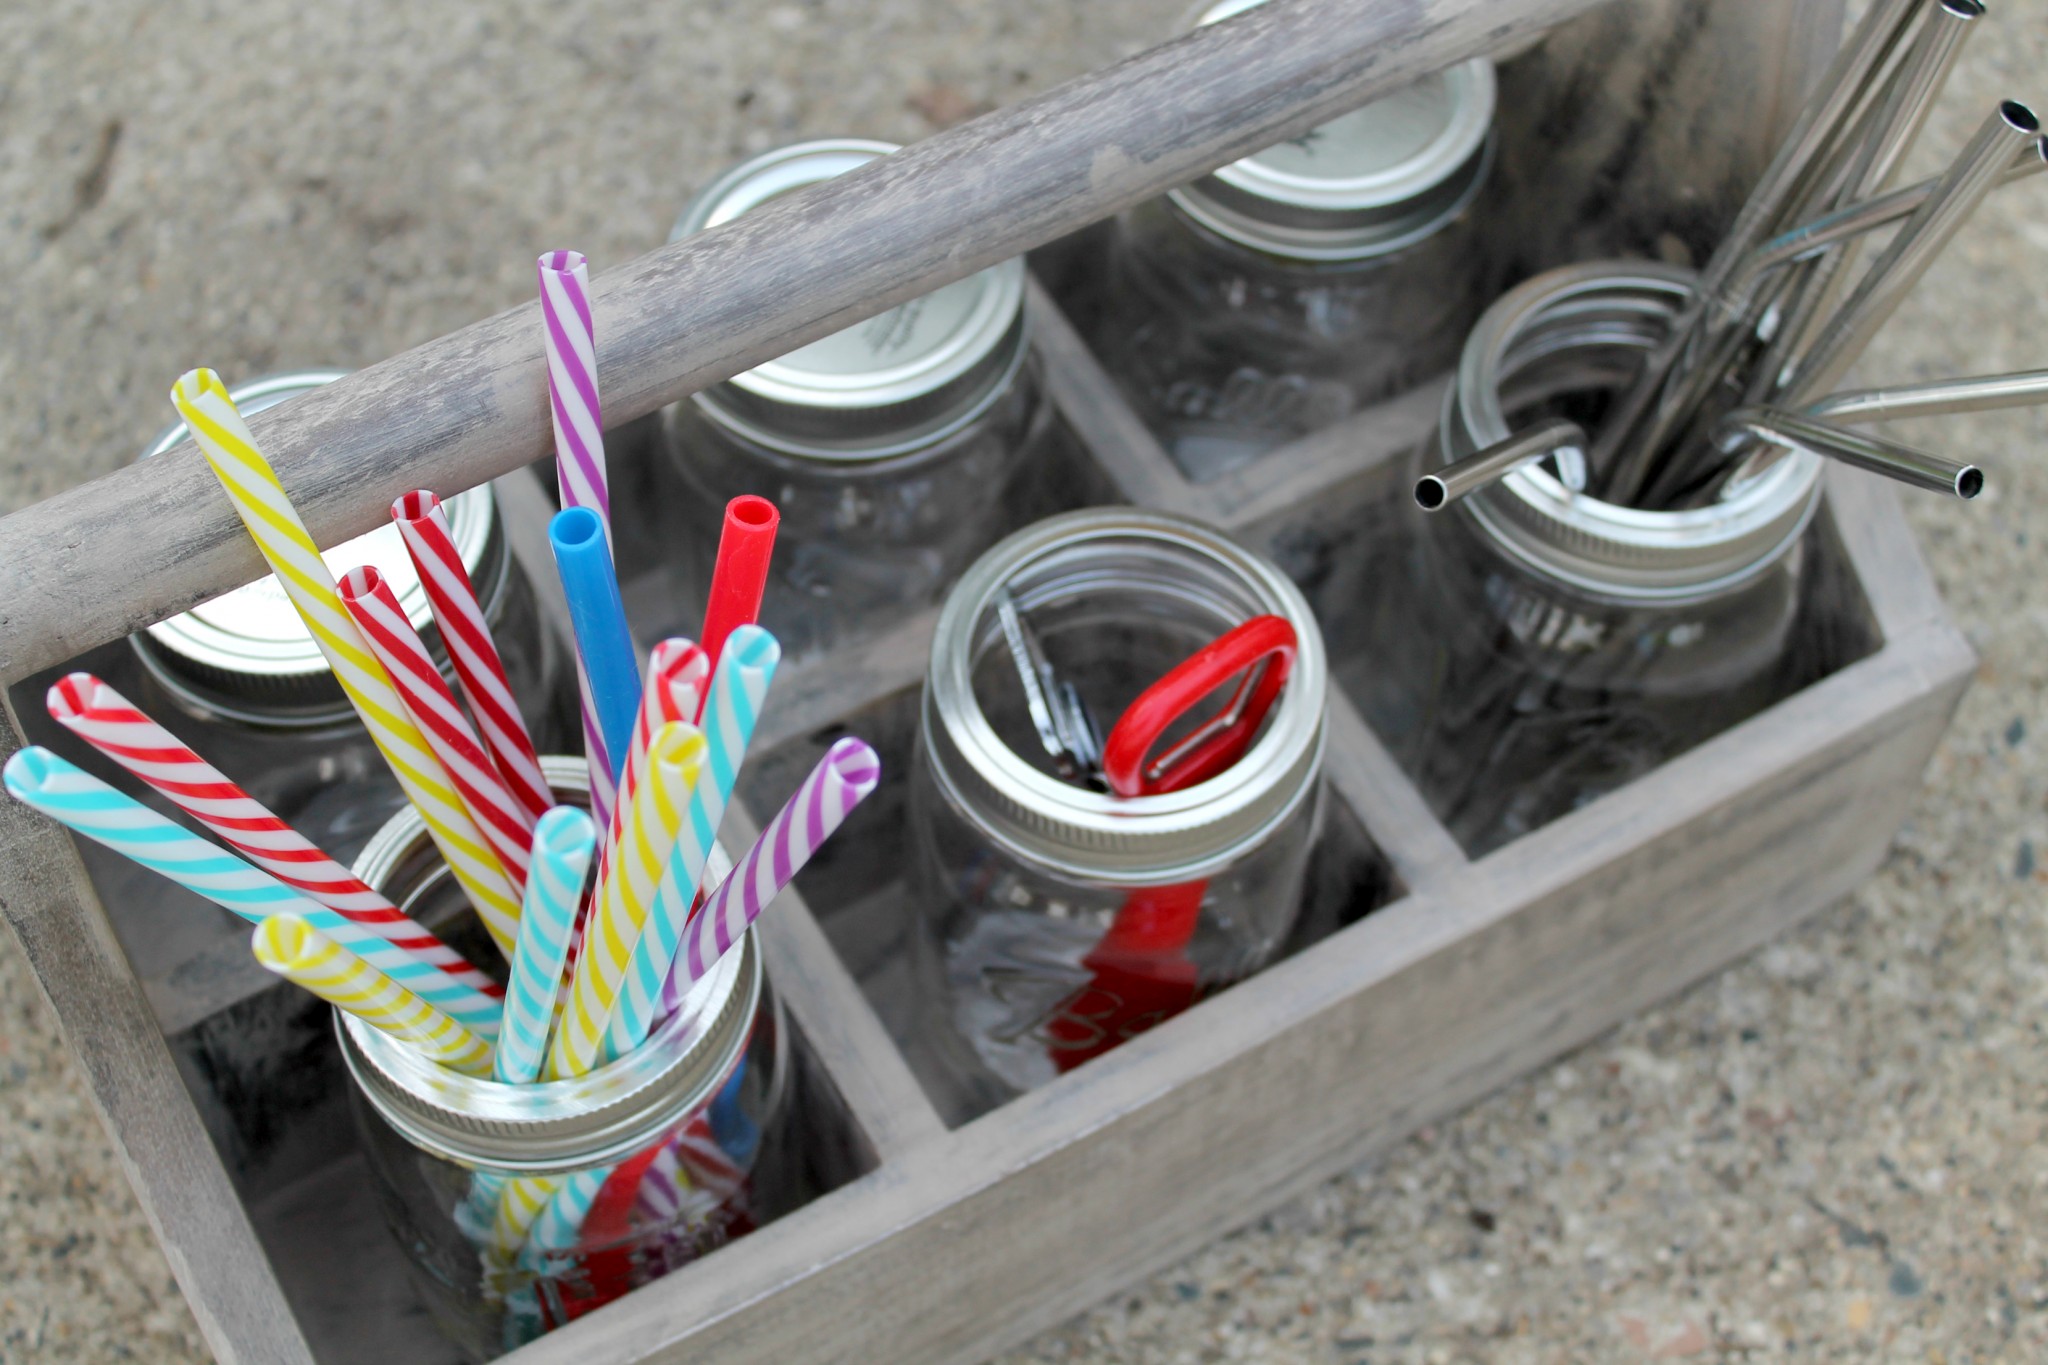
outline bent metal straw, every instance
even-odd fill
[[[594,347],[594,328],[589,300],[587,261],[580,252],[557,250],[540,255],[537,265],[552,418],[556,441],[558,489],[563,508],[588,507],[599,517],[610,544],[609,495]],[[616,758],[610,754],[580,654],[578,674],[592,810],[601,829],[609,824],[615,801]]]
[[[183,375],[172,392],[173,401],[218,479],[407,796],[420,813],[454,876],[501,947],[509,953],[516,931],[518,903],[493,852],[469,816],[434,755],[407,715],[391,682],[338,599],[332,576],[265,457],[259,452],[224,386],[212,371],[201,369]]]
[[[663,726],[652,738],[645,770],[622,828],[621,841],[595,894],[571,984],[550,1049],[547,1074],[551,1080],[585,1073],[599,1062],[605,1029],[632,949],[640,933],[670,846],[674,843],[691,787],[698,781],[704,765],[704,739],[694,726],[677,721]]]
[[[198,836],[41,747],[33,745],[14,754],[3,768],[7,792],[33,809],[254,924],[280,913],[295,914],[343,943],[424,999],[487,1037],[496,1033],[501,1004],[328,907],[315,904],[267,873]]]
[[[496,770],[389,584],[375,567],[362,566],[345,573],[339,586],[341,600],[399,692],[401,701],[445,770],[475,824],[485,836],[514,890],[524,893],[531,835],[521,812],[498,779]]]
[[[607,1032],[606,1056],[620,1057],[644,1041],[654,1021],[663,986],[671,968],[728,803],[782,652],[773,635],[755,625],[742,625],[730,634],[703,709],[706,761],[704,775],[695,785],[650,911],[626,971]]]
[[[390,949],[356,948],[381,969],[399,976],[400,953],[425,964],[471,994],[493,999],[503,993],[493,980],[298,833],[92,673],[75,672],[56,682],[47,693],[46,708],[57,722],[153,788],[251,862],[308,899],[328,907],[369,934],[388,940]]]
[[[271,916],[258,925],[252,938],[252,949],[261,965],[411,1046],[432,1061],[469,1075],[489,1075],[491,1048],[486,1041],[338,945],[298,915],[285,913]]]
[[[401,496],[392,504],[392,514],[431,606],[443,640],[485,744],[506,789],[522,810],[526,834],[554,803],[531,738],[518,709],[499,652],[437,496],[428,490],[417,490]]]
[[[574,807],[560,806],[543,815],[535,830],[530,868],[494,1067],[495,1080],[522,1085],[537,1079],[545,1059],[546,1044],[581,893],[596,845],[596,829],[588,814]]]
[[[880,760],[871,747],[855,737],[843,737],[834,743],[687,927],[684,942],[661,996],[664,1013],[675,1010],[689,990],[752,924],[853,809],[874,790],[880,779]]]

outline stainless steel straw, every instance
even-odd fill
[[[1805,451],[1874,472],[1920,488],[1971,499],[1983,489],[1984,476],[1976,466],[1963,464],[1866,432],[1781,408],[1747,407],[1731,411],[1716,425],[1721,445],[1730,452],[1755,439],[1787,449]],[[1737,488],[1758,465],[1745,461],[1724,487]]]
[[[1413,492],[1418,506],[1426,512],[1436,512],[1503,477],[1518,468],[1550,456],[1583,452],[1587,434],[1574,422],[1556,418],[1516,434],[1420,478]]]
[[[2038,405],[2048,401],[2048,370],[2035,370],[1837,393],[1809,406],[1808,415],[1840,423],[1859,423],[1953,414]]]

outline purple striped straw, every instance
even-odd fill
[[[559,250],[541,254],[537,262],[553,426],[556,440],[558,487],[562,507],[588,507],[598,515],[610,546],[609,498],[586,258],[576,251]],[[616,771],[601,730],[580,652],[577,659],[583,735],[589,771],[592,813],[600,831],[609,828],[616,797]]]
[[[672,1013],[695,982],[700,980],[792,879],[858,803],[874,790],[880,779],[880,761],[871,747],[858,738],[844,737],[834,743],[732,871],[692,917],[662,993],[661,1014]]]

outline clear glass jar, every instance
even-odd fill
[[[439,1329],[475,1360],[487,1360],[685,1265],[786,1210],[796,1186],[789,1129],[787,1031],[764,975],[756,937],[750,929],[638,1050],[580,1078],[518,1087],[452,1073],[350,1014],[335,1011],[335,1026],[351,1085],[351,1106],[385,1220],[408,1262],[416,1288]],[[413,809],[407,808],[380,830],[355,864],[355,873],[429,927],[446,928],[478,964],[500,962]],[[511,1181],[538,1181],[587,1210],[577,1243],[542,1251],[530,1236],[506,1246],[492,1232],[499,1203]],[[587,780],[581,759],[547,758],[543,767],[559,799],[583,803]],[[714,882],[731,867],[720,849],[708,868]]]
[[[1491,297],[1496,283],[1476,245],[1472,208],[1492,163],[1495,84],[1492,66],[1482,58],[1463,64],[1119,215],[1111,235],[1095,349],[1137,410],[1189,478],[1203,483],[1450,368],[1471,322]],[[1203,17],[1206,22],[1247,7],[1251,0],[1228,0]]]
[[[1785,459],[1714,506],[1680,511],[1642,511],[1571,492],[1543,464],[1527,466],[1437,515],[1422,516],[1393,638],[1375,644],[1395,689],[1366,710],[1456,838],[1473,854],[1486,852],[1616,788],[1805,684],[1814,667],[1811,652],[1795,646],[1812,551],[1805,533],[1821,499],[1820,462],[1804,454]],[[1612,262],[1573,266],[1537,276],[1495,302],[1471,333],[1437,434],[1420,455],[1425,470],[1462,458],[1545,415],[1566,415],[1592,427],[1606,401],[1627,383],[1691,294],[1692,273],[1651,263]]]
[[[910,793],[915,892],[922,912],[918,968],[933,1023],[914,1058],[950,1120],[970,1118],[1132,1037],[1269,962],[1293,925],[1321,820],[1326,668],[1320,635],[1300,592],[1275,568],[1211,528],[1186,519],[1127,508],[1098,508],[1054,517],[1014,534],[979,559],[945,601],[932,645]],[[1053,672],[1106,728],[1141,692],[1205,644],[1255,615],[1279,615],[1295,628],[1299,649],[1286,685],[1244,757],[1218,775],[1177,792],[1123,799],[1060,778],[1038,737],[998,611],[1004,593],[1035,635]]]
[[[310,635],[273,577],[267,576],[129,637],[140,675],[134,700],[308,839],[344,859],[404,803],[402,794]],[[455,542],[480,598],[523,718],[542,753],[567,748],[577,733],[574,668],[563,642],[542,624],[533,590],[501,531],[494,492],[484,485],[444,502]],[[451,683],[454,677],[428,603],[396,527],[386,526],[325,552],[336,577],[363,563],[377,566]],[[276,375],[238,386],[230,393],[244,415],[259,412],[342,377],[347,371],[318,370]],[[180,422],[164,431],[142,456],[148,459],[189,439]]]
[[[1024,265],[1011,259],[694,395],[667,410],[668,447],[683,494],[676,501],[690,596],[707,588],[724,507],[733,496],[756,493],[778,504],[782,527],[761,614],[793,655],[829,646],[850,623],[869,631],[929,605],[1002,530],[1011,491],[1044,451],[1052,421],[1022,312]],[[840,174],[897,149],[889,143],[843,139],[800,144],[756,157],[715,180],[685,209],[671,240],[719,225],[777,196]]]

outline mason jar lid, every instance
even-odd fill
[[[1063,514],[1023,529],[996,545],[969,569],[947,598],[937,622],[921,710],[922,736],[931,771],[957,809],[997,846],[1016,857],[1065,875],[1111,884],[1150,885],[1205,876],[1253,848],[1299,808],[1319,782],[1325,737],[1326,663],[1321,634],[1305,600],[1284,573],[1211,527],[1185,518],[1125,507],[1104,507]],[[1244,619],[1268,613],[1288,619],[1299,639],[1295,664],[1261,735],[1243,759],[1216,777],[1175,792],[1122,799],[1066,783],[1030,764],[1001,739],[972,688],[976,661],[1001,644],[995,602],[1006,591],[1021,611],[1135,578]]]
[[[1822,491],[1821,460],[1809,452],[1791,454],[1723,502],[1692,509],[1657,511],[1620,506],[1568,488],[1538,463],[1525,466],[1461,502],[1460,508],[1496,545],[1539,572],[1578,588],[1621,600],[1652,602],[1709,597],[1748,582],[1790,551],[1817,510]],[[1443,430],[1457,440],[1437,442],[1439,459],[1456,458],[1506,438],[1511,433],[1504,391],[1526,390],[1532,368],[1541,364],[1550,375],[1541,386],[1549,394],[1571,391],[1574,352],[1588,355],[1582,390],[1625,382],[1626,376],[1589,358],[1598,350],[1650,352],[1692,296],[1695,274],[1681,268],[1646,262],[1594,262],[1565,267],[1532,278],[1496,301],[1473,328],[1461,356],[1456,385],[1446,394]]]
[[[326,724],[350,714],[348,702],[315,642],[274,576],[267,575],[129,637],[146,668],[169,690],[199,710],[257,724],[288,728]],[[324,558],[336,577],[359,565],[375,566],[394,590],[411,623],[434,642],[431,608],[396,525],[387,525],[325,552]],[[453,539],[487,607],[502,575],[482,571],[487,549],[495,544],[495,499],[487,484],[460,494],[444,503]],[[245,417],[343,377],[348,371],[323,369],[278,374],[240,385],[229,394]],[[180,421],[166,429],[139,457],[152,458],[190,438],[186,425]]]
[[[763,974],[755,935],[751,927],[691,990],[678,1009],[636,1050],[581,1077],[516,1086],[453,1072],[351,1014],[336,1010],[337,1031],[346,1065],[364,1096],[395,1131],[423,1150],[459,1164],[529,1175],[559,1173],[614,1162],[646,1147],[712,1099],[744,1052],[763,992]],[[375,835],[351,868],[360,879],[386,893],[406,914],[432,922],[443,907],[466,904],[415,810],[408,805]],[[541,767],[559,800],[585,802],[588,772],[581,759],[546,757]],[[714,885],[732,866],[721,848],[713,847],[706,880]]]
[[[1227,238],[1276,255],[1314,261],[1356,260],[1395,251],[1431,235],[1465,209],[1483,182],[1491,163],[1496,84],[1492,63],[1479,57],[1427,76],[1386,97],[1224,167],[1168,195],[1185,214]],[[1242,12],[1263,0],[1221,0],[1199,16],[1198,27]]]
[[[1015,257],[743,373],[694,396],[711,417],[770,447],[822,459],[873,460],[934,441],[972,420],[1007,386],[1025,352],[1022,304],[1025,266]],[[801,143],[757,156],[722,174],[692,200],[674,226],[671,241],[726,223],[781,195],[837,176],[899,149],[888,142],[846,138]]]

